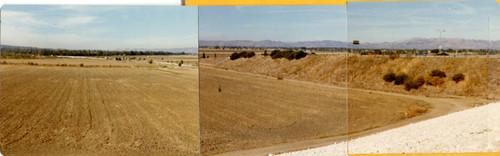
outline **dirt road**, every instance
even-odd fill
[[[162,70],[147,68],[95,68],[61,67],[1,65],[0,150],[5,155],[53,154],[57,155],[76,154],[135,154],[146,155],[150,154],[193,155],[198,155],[199,151],[198,96],[198,75],[196,69],[178,70]]]

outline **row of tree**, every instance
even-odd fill
[[[186,52],[182,52],[174,53],[176,52],[156,51],[119,51],[97,50],[79,50],[57,49],[39,49],[17,48],[2,48],[1,50],[2,56],[22,55],[39,56],[105,56],[128,55],[184,55],[185,53]]]

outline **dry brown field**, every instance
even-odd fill
[[[488,60],[479,58],[461,58],[465,60],[455,60],[440,58],[398,58],[394,60],[387,58],[361,57],[331,56],[323,55],[309,56],[299,60],[273,59],[261,56],[231,60],[219,57],[220,53],[217,53],[217,58],[200,58],[200,94],[201,152],[205,155],[247,155],[272,153],[290,151],[314,147],[307,141],[339,137],[335,141],[342,141],[342,137],[349,133],[349,139],[355,138],[462,110],[492,101],[485,98],[487,84],[484,80],[488,80]],[[400,70],[413,74],[425,74],[435,67],[451,74],[463,72],[467,78],[457,86],[448,81],[438,89],[430,88],[436,86],[424,86],[423,90],[409,92],[398,86],[385,83],[381,78],[387,70]]]
[[[122,61],[78,59],[66,59],[35,59],[31,60],[17,59],[1,59],[8,62],[38,62],[38,65],[15,64],[2,64],[0,71],[1,84],[0,127],[0,151],[6,155],[65,155],[69,154],[98,155],[199,155],[199,145],[198,67],[176,67],[160,68],[160,65],[154,66],[144,62],[137,62],[131,63]],[[129,68],[101,67],[110,65],[125,66],[138,66],[144,68]],[[100,65],[92,68],[76,66],[80,63],[87,65]],[[56,66],[56,64],[74,64],[75,66]]]

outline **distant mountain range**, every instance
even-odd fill
[[[289,42],[278,41],[266,40],[258,41],[244,40],[240,40],[222,41],[218,40],[214,41],[204,40],[200,40],[199,43],[200,46],[233,46],[254,47],[346,47],[346,42],[338,41],[327,40],[317,41],[309,41]]]
[[[330,40],[314,41],[288,42],[265,40],[261,41],[239,40],[222,41],[218,40],[214,41],[208,40],[200,40],[199,43],[200,46],[231,46],[254,47],[323,47],[340,47],[338,48],[346,47],[349,43],[349,47],[353,47],[351,42],[334,41]],[[361,41],[360,40],[360,44],[355,46],[357,48],[382,49],[437,49],[439,45],[439,38],[414,38],[410,39],[392,42],[368,43]],[[453,49],[487,49],[489,46],[489,41],[485,40],[459,39],[461,38],[443,38],[441,44],[444,49],[452,48]],[[500,40],[496,41],[491,41],[491,49],[500,49]]]

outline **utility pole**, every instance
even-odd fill
[[[442,33],[445,32],[445,29],[440,30],[442,29],[437,29],[437,31],[438,31],[440,35],[439,44],[439,53],[441,53],[441,51],[442,45],[441,47],[442,41]]]

